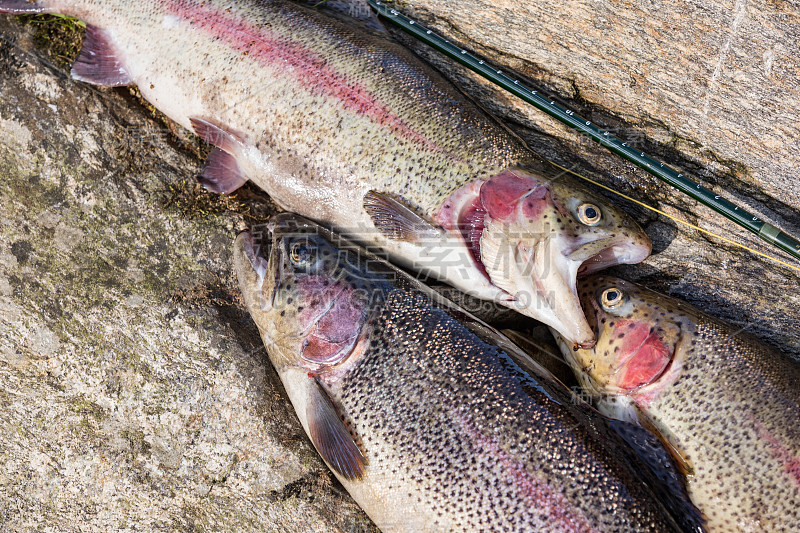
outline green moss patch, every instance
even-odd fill
[[[38,14],[36,15],[21,15],[17,17],[20,22],[34,28],[34,41],[59,68],[68,69],[77,57],[80,51],[86,24],[81,20],[61,14]]]

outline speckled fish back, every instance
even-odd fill
[[[571,532],[602,531],[673,531],[644,484],[598,434],[602,419],[590,423],[576,414],[567,394],[526,380],[525,375],[500,348],[483,343],[465,327],[422,296],[397,289],[390,293],[370,337],[369,350],[332,390],[361,444],[378,485],[375,492],[405,491],[418,516],[427,516],[430,531],[548,531]]]
[[[800,529],[800,365],[756,340],[708,317],[696,321],[696,329],[687,348],[687,357],[681,376],[650,405],[649,410],[671,432],[677,445],[694,469],[694,476],[688,485],[694,501],[710,502],[702,507],[713,526],[712,531],[749,531],[792,532]]]
[[[428,214],[458,187],[477,178],[487,178],[512,165],[540,166],[540,160],[524,148],[521,142],[404,48],[380,37],[292,3],[280,1],[163,0],[113,2],[84,0],[43,0],[39,3],[73,15],[106,30],[143,95],[172,119],[191,129],[188,117],[199,116],[236,133],[266,156],[266,165],[247,176],[272,193],[271,176],[257,173],[289,174],[299,181],[321,179],[332,186],[370,188],[399,195]]]

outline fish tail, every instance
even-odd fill
[[[0,0],[0,13],[23,14],[47,13],[52,12],[52,8],[47,7],[43,2],[27,0]]]

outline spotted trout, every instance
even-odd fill
[[[308,220],[286,213],[275,218],[265,233],[241,233],[234,244],[234,263],[242,293],[300,421],[317,450],[347,490],[384,532],[401,531],[557,531],[561,532],[697,530],[689,518],[698,516],[679,487],[667,489],[658,470],[670,470],[655,448],[629,430],[644,431],[629,424],[609,420],[578,399],[506,339],[405,274]],[[636,454],[625,442],[639,442]]]
[[[689,495],[707,518],[709,531],[796,532],[800,526],[800,366],[794,361],[730,325],[713,318],[688,305],[617,278],[597,276],[580,283],[580,296],[590,323],[596,330],[599,340],[594,348],[574,351],[570,342],[561,338],[562,351],[585,388],[596,398],[599,409],[610,416],[641,423],[659,434],[671,448],[687,474]]]
[[[88,23],[83,48],[71,72],[75,79],[104,86],[137,85],[144,97],[167,116],[215,146],[200,179],[209,189],[227,194],[251,179],[282,207],[347,232],[362,243],[384,250],[392,260],[484,299],[501,302],[554,327],[580,346],[595,342],[577,301],[576,274],[643,260],[650,252],[650,240],[626,214],[563,177],[558,177],[516,137],[493,120],[408,51],[382,37],[295,4],[279,1],[231,0],[0,0],[0,13],[65,13]]]

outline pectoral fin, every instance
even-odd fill
[[[684,476],[694,476],[694,471],[693,466],[680,449],[674,442],[670,435],[656,427],[648,417],[635,403],[633,405],[639,425],[657,437],[661,442],[669,453],[678,468],[679,472]]]
[[[193,129],[197,135],[207,142],[229,153],[236,153],[244,143],[242,136],[224,127],[202,118],[196,117],[190,117],[190,122]]]
[[[205,188],[213,192],[224,194],[229,194],[239,188],[247,182],[247,178],[244,177],[234,156],[218,148],[214,148],[209,155],[204,169],[198,179],[198,182]]]
[[[417,243],[427,240],[438,240],[442,235],[442,230],[434,226],[398,201],[384,194],[374,191],[368,191],[363,200],[364,208],[372,220],[375,227],[389,239]]]
[[[310,378],[309,392],[310,396],[307,405],[306,415],[311,440],[320,454],[332,469],[348,480],[357,480],[363,478],[366,461],[346,426],[337,413],[331,401],[316,379]]]
[[[651,487],[661,502],[675,518],[683,531],[705,531],[706,518],[692,502],[687,490],[686,474],[692,469],[688,463],[668,440],[650,424],[651,430],[628,422],[610,419],[609,427],[628,444],[638,460],[645,464],[650,475],[654,475],[657,480]],[[643,472],[645,479],[650,476]]]

